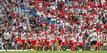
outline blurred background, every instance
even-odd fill
[[[40,51],[46,50],[44,51],[51,50],[64,50],[62,51],[69,50],[74,50],[72,51],[79,50],[107,50],[107,0],[0,0],[0,48],[1,50],[6,49],[34,49]]]

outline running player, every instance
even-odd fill
[[[83,37],[82,34],[83,33],[79,34],[78,38],[77,36],[78,42],[78,48],[81,49],[83,48],[83,43],[84,45],[83,41]]]
[[[92,31],[89,37],[91,46],[91,50],[95,50],[96,48],[97,39],[97,35],[96,31]]]
[[[11,36],[10,33],[11,32],[7,32],[7,31],[3,33],[3,36],[4,42],[3,46],[6,50],[7,51],[10,40],[11,37],[9,36]]]
[[[23,31],[21,33],[21,44],[23,51],[26,47],[26,41],[27,43],[26,33],[27,32]]]
[[[96,50],[99,51],[100,51],[102,46],[103,46],[103,41],[102,43],[103,37],[102,32],[98,32],[97,41],[96,46]]]
[[[73,35],[75,34],[71,34],[69,38],[70,38],[69,42],[70,40],[70,49],[73,51],[77,50],[76,49],[77,38]]]
[[[37,37],[37,33],[35,32],[33,32],[32,37],[31,43],[31,47],[34,49],[36,49],[36,45]]]

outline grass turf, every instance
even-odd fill
[[[0,53],[107,53],[107,51],[98,51],[100,52],[94,51],[6,51],[8,52],[4,51],[0,51]]]

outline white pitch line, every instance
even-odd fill
[[[9,51],[32,51],[30,50],[6,50]],[[1,51],[7,51],[5,50],[0,50]]]

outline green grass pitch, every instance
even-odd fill
[[[4,51],[0,51],[0,53],[107,53],[107,51],[97,51],[99,52],[95,51],[6,51],[8,52]]]

